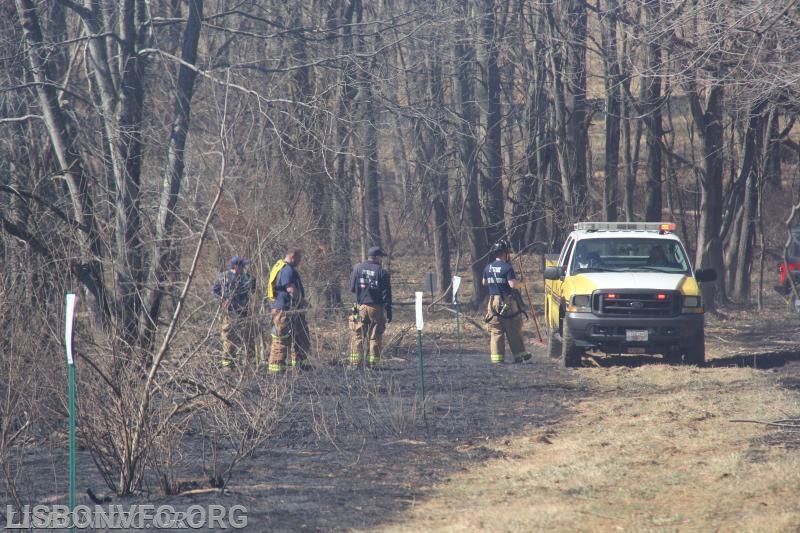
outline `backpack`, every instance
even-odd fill
[[[276,286],[277,278],[280,272],[287,263],[286,263],[284,259],[279,259],[273,266],[270,271],[267,287],[267,298],[269,302],[274,302],[276,295]]]

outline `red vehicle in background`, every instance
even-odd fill
[[[791,229],[792,241],[789,247],[787,257],[787,263],[781,262],[778,265],[779,278],[778,283],[774,288],[780,295],[792,297],[792,306],[795,310],[800,311],[800,301],[796,300],[792,293],[792,289],[790,283],[790,277],[795,286],[800,290],[800,226]]]

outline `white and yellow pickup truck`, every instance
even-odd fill
[[[585,350],[594,350],[610,354],[661,354],[667,361],[701,365],[705,362],[704,309],[698,283],[717,279],[714,269],[693,270],[683,245],[675,232],[675,223],[629,223],[583,222],[575,224],[559,255],[546,255],[545,260],[545,322],[548,332],[548,354],[562,359],[566,367],[580,366]]]

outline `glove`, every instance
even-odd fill
[[[387,324],[391,323],[392,319],[392,309],[391,307],[387,307],[385,308],[386,318],[386,322]]]

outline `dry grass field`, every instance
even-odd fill
[[[794,426],[800,413],[798,385],[797,319],[760,322],[762,315],[745,314],[733,320],[713,320],[709,329],[710,359],[708,368],[669,366],[645,360],[581,368],[570,377],[589,394],[570,403],[571,414],[514,437],[494,439],[485,445],[500,455],[432,487],[428,496],[386,531],[797,531],[800,526],[800,454],[800,434],[785,428],[757,423],[783,420]],[[531,403],[534,412],[541,407]]]

